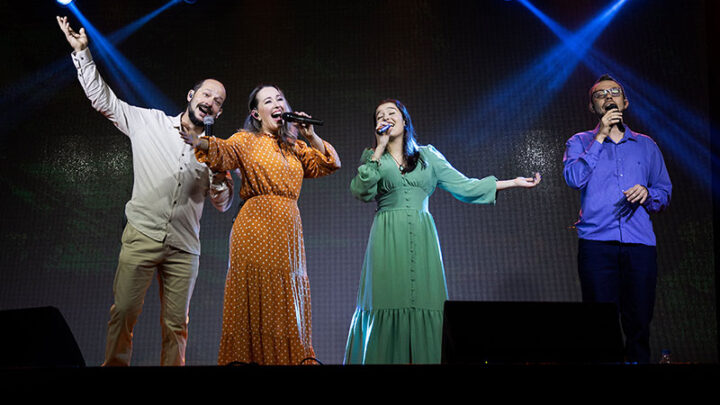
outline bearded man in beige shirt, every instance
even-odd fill
[[[232,203],[232,179],[229,173],[213,173],[203,164],[197,162],[191,147],[185,144],[178,133],[204,134],[204,117],[218,118],[227,94],[223,84],[213,79],[205,79],[188,92],[186,110],[173,118],[159,110],[134,107],[117,98],[99,74],[88,47],[89,40],[83,27],[77,32],[70,27],[66,17],[57,17],[58,23],[73,51],[72,59],[78,73],[78,78],[93,107],[107,118],[122,132],[130,138],[132,148],[134,179],[132,196],[125,209],[128,222],[122,236],[122,245],[113,287],[114,301],[110,311],[104,366],[129,366],[131,361],[133,328],[141,311],[145,295],[156,271],[159,283],[162,309],[162,365],[184,365],[187,340],[189,304],[198,272],[200,248],[199,228],[205,197],[209,195],[214,206],[223,213]]]

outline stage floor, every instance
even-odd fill
[[[589,398],[604,398],[619,395],[663,397],[664,393],[685,392],[688,400],[702,393],[716,394],[720,380],[720,364],[623,365],[394,365],[350,366],[333,365],[299,366],[261,366],[253,365],[231,366],[149,367],[112,368],[90,367],[64,368],[0,368],[0,383],[6,396],[12,394],[39,396],[73,396],[79,399],[110,399],[117,395],[120,400],[142,400],[144,395],[182,401],[188,395],[219,399],[251,400],[256,390],[267,398],[293,398],[311,400],[355,401],[365,398],[373,401],[383,397],[429,400],[440,395],[446,399],[472,397],[479,400],[490,394],[502,394],[505,399],[541,397],[572,398],[579,394]]]

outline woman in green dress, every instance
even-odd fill
[[[535,187],[540,181],[539,172],[532,178],[519,177],[511,180],[498,181],[493,175],[482,179],[470,179],[457,171],[432,145],[422,146],[418,145],[409,113],[403,104],[396,100],[384,100],[375,110],[376,135],[376,148],[364,150],[358,173],[351,183],[351,191],[355,197],[365,202],[377,200],[377,209],[371,230],[363,264],[356,309],[351,322],[345,356],[345,364],[426,364],[439,363],[441,356],[441,332],[443,320],[443,306],[448,297],[440,246],[434,221],[428,209],[428,198],[438,186],[449,192],[460,201],[478,204],[494,204],[497,190],[515,187]]]

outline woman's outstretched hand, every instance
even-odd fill
[[[530,188],[537,186],[541,180],[541,176],[539,172],[535,172],[534,177],[518,177],[513,180],[517,187]]]

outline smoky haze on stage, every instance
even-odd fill
[[[356,200],[348,190],[364,149],[373,146],[374,110],[380,100],[396,97],[409,108],[420,144],[432,144],[460,171],[470,177],[496,176],[501,180],[541,172],[543,181],[533,190],[501,190],[495,205],[464,204],[438,188],[428,203],[439,233],[450,301],[474,303],[518,304],[578,303],[582,300],[577,272],[579,192],[567,186],[563,177],[563,154],[568,137],[596,126],[597,118],[588,111],[588,89],[602,73],[609,73],[624,84],[630,104],[624,120],[634,131],[650,135],[662,151],[674,189],[668,210],[652,216],[657,240],[658,264],[657,297],[651,331],[652,362],[658,363],[662,350],[671,350],[673,362],[699,364],[718,362],[713,178],[716,93],[714,89],[712,2],[627,0],[527,1],[222,1],[168,2],[161,0],[102,2],[77,0],[75,6],[110,46],[106,48],[90,33],[91,49],[102,75],[122,100],[175,115],[184,110],[187,91],[199,80],[211,76],[225,83],[228,97],[213,133],[226,139],[241,127],[247,113],[247,96],[258,83],[277,83],[293,108],[325,121],[315,131],[337,149],[343,168],[329,177],[305,180],[299,200],[311,290],[313,343],[318,360],[327,365],[342,365],[350,321],[355,308],[362,264],[376,205]],[[82,26],[76,14],[50,0],[27,4],[3,2],[0,8],[6,20],[0,40],[6,57],[1,76],[0,209],[0,311],[54,306],[62,315],[88,367],[102,364],[113,281],[124,223],[124,206],[131,196],[133,169],[129,139],[92,108],[77,80],[68,45],[54,18],[66,14],[75,28]],[[232,208],[222,214],[206,202],[201,224],[202,255],[190,311],[187,366],[217,365],[230,230],[240,204],[236,195]],[[160,363],[160,310],[157,281],[152,281],[134,335],[133,366],[154,366]],[[480,318],[477,311],[468,311],[458,330],[490,336],[503,327],[499,317]],[[3,336],[25,325],[3,323]]]

